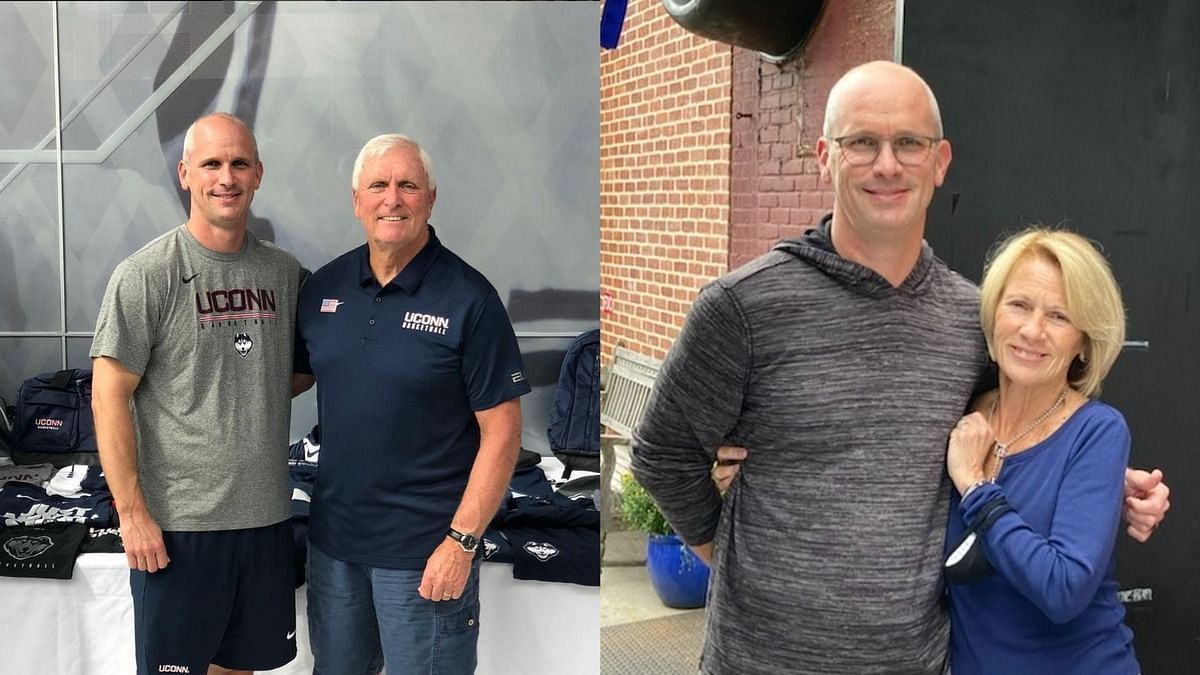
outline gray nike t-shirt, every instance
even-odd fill
[[[294,257],[247,232],[243,249],[231,255],[210,251],[181,226],[153,240],[117,266],[105,291],[90,355],[113,357],[142,378],[133,396],[140,482],[150,512],[163,530],[204,531],[250,528],[275,524],[289,518],[287,461],[295,304],[303,270]]]

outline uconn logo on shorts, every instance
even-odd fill
[[[158,672],[163,673],[190,673],[190,670],[188,666],[184,666],[168,664],[161,664],[158,668]]]
[[[402,327],[406,329],[445,335],[449,327],[449,318],[434,315],[415,312],[407,312],[406,310]]]

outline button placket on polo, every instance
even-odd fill
[[[382,289],[374,296],[374,303],[378,304],[383,302],[382,293]],[[367,322],[369,326],[376,326],[376,319],[373,317],[369,317]]]

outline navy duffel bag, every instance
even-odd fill
[[[24,381],[19,390],[14,412],[13,444],[16,451],[34,453],[96,453],[97,449],[91,402],[92,373],[90,369],[70,369],[39,374]]]

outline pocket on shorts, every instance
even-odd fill
[[[479,603],[477,598],[472,602],[467,602],[461,599],[452,603],[438,603],[438,630],[440,635],[446,635],[477,631],[479,627]],[[442,611],[443,606],[447,607]]]

